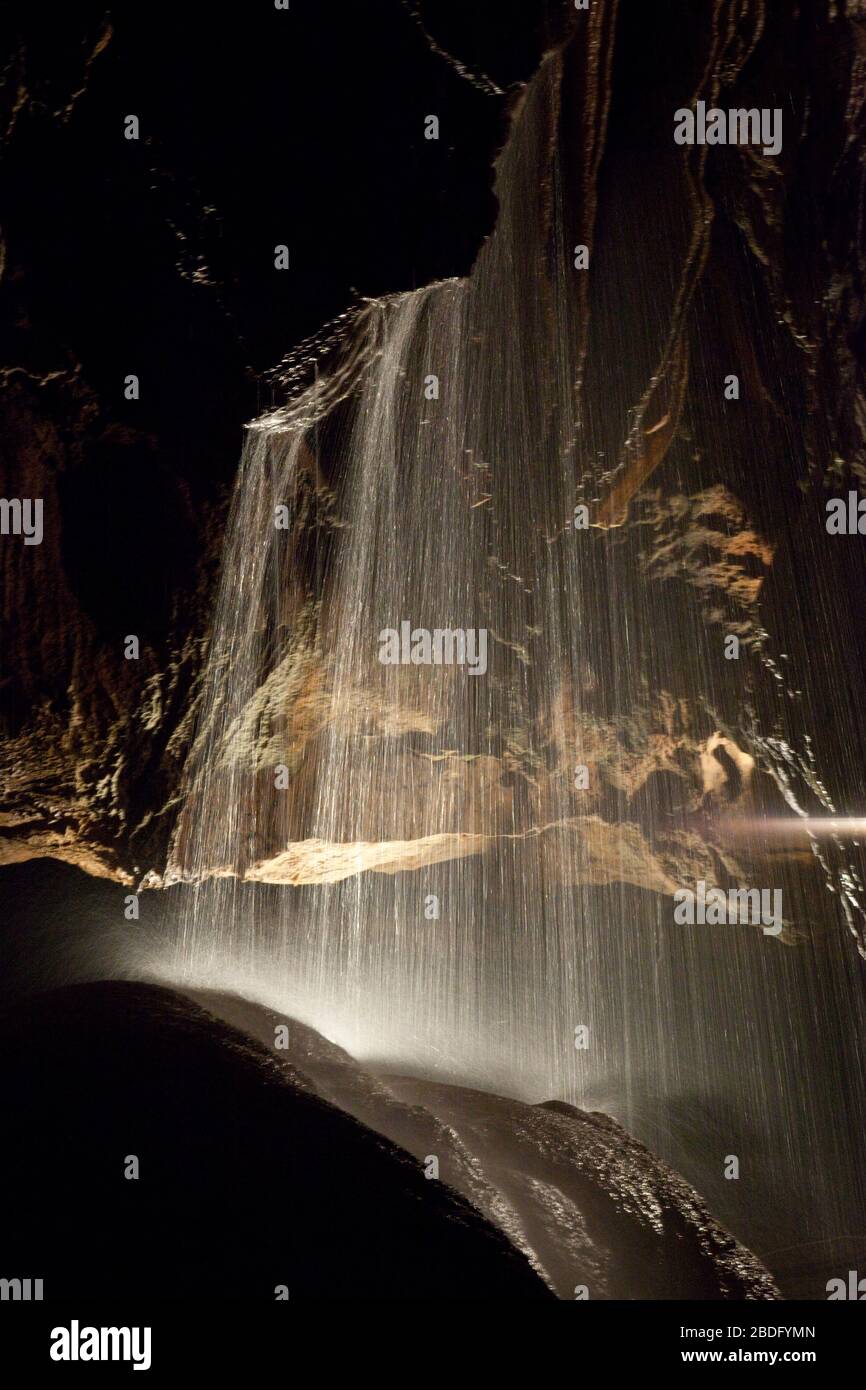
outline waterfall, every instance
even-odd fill
[[[776,742],[756,724],[750,683],[772,658],[744,570],[728,594],[745,648],[741,666],[720,659],[724,624],[707,616],[708,577],[666,572],[680,512],[650,494],[621,528],[581,527],[576,507],[596,508],[615,482],[645,471],[652,429],[674,419],[685,386],[682,319],[700,259],[691,229],[672,218],[666,272],[646,281],[646,302],[630,306],[602,246],[594,322],[574,247],[595,247],[593,170],[572,178],[567,127],[604,132],[605,74],[578,92],[567,74],[567,49],[549,54],[517,108],[497,170],[498,220],[470,275],[363,305],[346,329],[341,348],[307,387],[248,427],[227,530],[213,629],[167,883],[176,881],[181,923],[171,974],[250,993],[311,1024],[374,1066],[458,1080],[540,1101],[551,1096],[609,1110],[692,1179],[731,1228],[776,1267],[784,1257],[767,1243],[819,1248],[864,1225],[852,1137],[862,1126],[862,1097],[854,1082],[865,1025],[854,955],[842,930],[797,940],[797,923],[828,913],[806,863],[773,861],[766,887],[782,887],[793,946],[747,926],[676,927],[671,896],[681,882],[743,872],[736,859],[698,833],[708,768],[733,780],[732,758],[754,759],[769,785],[784,765],[795,780],[808,734],[793,707]],[[382,664],[380,634],[407,621],[414,630],[487,633],[487,669],[474,675],[468,664]],[[858,911],[859,884],[828,860],[829,883]],[[633,350],[646,384],[638,393],[613,364]],[[736,505],[720,491],[704,507],[736,531]],[[844,1102],[819,1082],[837,1067],[852,1080]],[[740,1155],[743,1179],[723,1181],[725,1155]],[[646,556],[669,524],[670,542]]]

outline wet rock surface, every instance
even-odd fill
[[[40,1271],[46,1298],[76,1296],[273,1298],[276,1285],[288,1285],[290,1297],[403,1298],[573,1298],[578,1284],[593,1298],[775,1298],[777,1290],[761,1264],[714,1221],[695,1192],[610,1119],[557,1103],[537,1107],[460,1087],[375,1075],[313,1029],[235,995],[179,992],[154,985],[110,981],[54,991],[6,1011],[0,1024],[4,1053],[3,1103],[9,1138],[3,1151],[4,1255],[8,1266]],[[124,1177],[132,1155],[138,1159],[138,1179]],[[438,1180],[424,1177],[432,1157],[438,1162]],[[284,1027],[288,1045],[275,1045]]]
[[[328,1298],[549,1298],[545,1284],[505,1236],[449,1188],[426,1181],[419,1164],[395,1144],[324,1100],[300,1071],[179,993],[150,985],[109,982],[60,990],[19,1007],[0,1022],[5,1063],[2,1085],[6,1135],[2,1158],[4,1260],[9,1270],[39,1271],[46,1300],[76,1297],[155,1299],[273,1299],[282,1285],[291,1299]],[[125,1177],[131,1156],[138,1160],[138,1178]]]
[[[0,475],[4,496],[43,496],[48,523],[42,547],[4,544],[0,863],[48,855],[124,882],[163,883],[196,722],[224,527],[243,423],[293,390],[320,350],[297,348],[360,296],[380,295],[468,272],[495,220],[492,162],[544,50],[562,41],[575,17],[567,4],[460,13],[460,6],[392,4],[334,26],[309,13],[274,31],[273,16],[250,18],[227,46],[217,20],[204,27],[173,14],[157,112],[141,82],[161,30],[155,15],[109,18],[92,6],[45,33],[23,6],[7,11],[12,61],[5,74],[3,334],[4,438]],[[862,18],[857,7],[708,7],[705,15],[672,0],[654,7],[595,6],[593,41],[609,59],[607,128],[596,166],[581,155],[598,103],[586,65],[598,47],[564,46],[563,156],[581,163],[571,214],[593,221],[594,272],[585,301],[583,389],[589,414],[606,431],[603,470],[631,468],[625,421],[633,407],[650,429],[663,414],[672,422],[655,472],[629,501],[626,530],[640,539],[644,584],[691,596],[711,630],[737,632],[755,660],[752,737],[771,806],[787,776],[807,809],[815,803],[794,693],[803,686],[827,714],[813,735],[840,803],[857,795],[845,704],[828,696],[853,678],[846,644],[813,645],[829,602],[841,605],[840,630],[855,624],[860,560],[820,538],[823,496],[863,477],[861,336],[863,288],[855,219],[863,153]],[[302,822],[323,719],[381,738],[407,719],[405,776],[457,786],[464,814],[442,834],[498,833],[475,822],[479,796],[507,822],[520,795],[521,834],[550,826],[537,759],[558,759],[542,727],[516,729],[480,768],[471,749],[426,770],[412,754],[412,707],[376,711],[375,691],[361,685],[353,712],[329,707],[327,655],[315,639],[316,590],[299,540],[296,584],[307,627],[276,650],[249,717],[256,763],[280,753],[297,773],[297,826],[253,850],[250,876],[277,882],[316,882],[334,873]],[[651,678],[645,708],[616,707],[603,669],[560,696],[583,711],[573,737],[601,758],[603,796],[587,809],[611,827],[588,881],[616,881],[618,842],[626,881],[656,886],[722,874],[725,848],[704,824],[667,826],[644,815],[630,760],[679,784],[677,801],[701,812],[700,756],[711,737],[747,738],[742,688],[726,685],[724,663],[702,651],[704,701],[686,711],[683,691]],[[691,98],[703,71],[732,107],[782,88],[792,94],[782,157],[774,164],[753,150],[722,147],[683,159],[668,139],[670,110]],[[347,837],[362,867],[378,867],[382,840],[407,842],[385,871],[432,861],[413,828]],[[270,253],[302,206],[320,208],[316,247],[297,245],[300,274],[281,280]],[[613,361],[606,329],[652,284],[652,330]],[[363,135],[335,131],[328,83],[367,103]],[[311,135],[289,140],[286,178],[274,176],[258,132],[281,123]],[[425,146],[413,124],[420,94],[460,138]],[[738,363],[749,409],[736,411],[702,384],[721,378]],[[138,100],[145,115],[141,142],[124,141],[117,112]],[[316,486],[328,491],[339,479],[340,457],[323,449]],[[676,747],[659,745],[661,701],[677,711]],[[550,223],[549,169],[536,169],[541,226]],[[226,65],[257,71],[254,100],[230,80]],[[291,736],[274,741],[259,716],[276,706]],[[600,496],[596,465],[583,459],[578,491]],[[124,371],[140,374],[141,400],[123,400]],[[406,57],[396,74],[387,56],[397,27]],[[310,523],[342,526],[321,497]],[[347,237],[342,210],[364,204],[365,216]],[[312,52],[330,77],[311,91],[309,76]],[[128,632],[141,638],[140,660],[122,659]],[[782,646],[795,678],[778,680]],[[675,631],[683,611],[675,597],[668,626]],[[399,168],[400,198],[384,186]]]
[[[523,1252],[560,1299],[572,1299],[579,1284],[594,1299],[772,1299],[781,1296],[761,1262],[714,1220],[696,1192],[611,1118],[556,1101],[535,1106],[470,1088],[372,1072],[310,1027],[236,996],[198,992],[193,996],[207,1008],[270,1047],[278,1027],[287,1027],[287,1046],[275,1055],[303,1075],[318,1095],[401,1146],[423,1166],[433,1157],[438,1164],[438,1180],[467,1198]]]

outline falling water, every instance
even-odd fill
[[[738,871],[738,848],[710,850],[691,816],[705,788],[712,738],[753,759],[770,787],[786,772],[789,810],[811,745],[803,705],[783,699],[782,727],[762,730],[752,696],[773,658],[773,642],[747,604],[739,613],[745,649],[740,663],[719,660],[724,629],[707,616],[706,591],[690,571],[658,582],[647,556],[648,515],[635,502],[629,525],[610,530],[574,528],[575,504],[594,506],[634,463],[662,394],[670,410],[681,384],[667,284],[646,283],[646,303],[624,307],[614,276],[604,282],[592,331],[573,244],[590,241],[591,198],[567,176],[562,106],[574,103],[556,51],[525,93],[497,168],[498,222],[469,276],[364,305],[350,323],[341,350],[308,387],[249,427],[226,535],[222,576],[183,805],[167,881],[180,881],[181,930],[172,975],[249,992],[301,1018],[373,1065],[471,1083],[536,1100],[553,1096],[609,1110],[694,1181],[721,1217],[795,1287],[814,1292],[809,1275],[865,1247],[866,1217],[854,1137],[863,1128],[858,1053],[865,1035],[856,961],[837,903],[859,913],[858,879],[845,860],[761,859],[760,831],[753,835],[750,882],[784,889],[786,931],[781,941],[753,926],[675,926],[671,893],[678,884]],[[401,626],[488,632],[487,667],[381,664],[380,633]],[[598,361],[628,352],[646,319],[660,322],[655,380],[637,403]],[[691,224],[670,211],[670,255],[689,293],[698,259]],[[602,72],[578,112],[597,138],[607,99]],[[740,1157],[741,1181],[722,1180],[726,1154]],[[576,785],[576,766],[588,767],[589,788]]]

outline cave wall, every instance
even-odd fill
[[[465,271],[495,216],[491,169],[511,85],[528,74],[561,17],[543,5],[440,7],[440,37],[490,65],[500,81],[470,83],[436,52],[411,11],[391,0],[330,16],[315,6],[203,15],[160,4],[109,16],[95,4],[44,21],[25,4],[5,7],[4,34],[11,55],[0,96],[4,127],[2,213],[0,495],[44,499],[44,541],[25,549],[20,537],[3,537],[0,720],[4,796],[0,816],[0,863],[48,854],[129,881],[164,863],[197,690],[229,497],[245,423],[275,399],[264,372],[355,301]],[[436,110],[451,135],[435,146],[423,141],[423,115]],[[292,270],[283,276],[274,268],[274,245],[290,243]],[[124,119],[138,114],[140,139],[124,139]],[[139,637],[140,659],[124,659],[124,638]],[[125,399],[125,377],[139,376],[140,399]]]
[[[496,217],[492,167],[521,88],[545,50],[581,22],[568,4],[403,6],[393,1],[330,17],[296,5],[289,29],[282,14],[187,16],[165,9],[107,18],[95,5],[45,27],[21,5],[6,11],[13,60],[5,74],[2,318],[1,495],[45,498],[46,536],[38,548],[3,537],[1,861],[51,855],[130,882],[163,870],[192,732],[230,490],[246,419],[282,401],[293,349],[360,300],[467,272]],[[735,626],[760,649],[766,629],[790,615],[792,593],[803,616],[792,638],[813,701],[828,707],[823,736],[840,787],[856,794],[847,743],[859,691],[851,642],[830,643],[815,664],[815,633],[835,592],[838,625],[859,625],[860,558],[822,541],[820,514],[827,486],[842,490],[866,478],[862,389],[863,264],[856,220],[863,180],[864,24],[860,6],[817,1],[783,9],[748,0],[696,8],[671,0],[649,7],[597,2],[594,33],[615,37],[606,139],[597,179],[590,178],[574,135],[575,207],[592,203],[606,311],[652,278],[679,220],[683,237],[703,219],[699,258],[675,341],[689,352],[690,380],[667,456],[628,514],[646,536],[647,578],[691,583],[706,600],[707,622]],[[786,105],[785,153],[771,165],[753,152],[721,147],[681,175],[671,149],[654,155],[653,137],[708,71],[721,105]],[[638,405],[666,344],[617,364],[606,362],[589,320],[586,398],[603,403],[612,369]],[[734,413],[702,385],[738,368],[749,394],[748,408]],[[756,696],[768,729],[785,717],[786,699],[773,685]],[[449,138],[426,146],[421,134],[426,111],[437,111]],[[292,271],[274,271],[273,246],[291,244]],[[141,140],[123,140],[123,118],[140,114]],[[124,400],[126,373],[140,376],[141,399]],[[574,62],[592,65],[599,51],[571,44]],[[124,660],[124,638],[139,635],[140,660]],[[695,735],[690,752],[698,760],[709,726]]]

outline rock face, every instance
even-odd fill
[[[589,1113],[557,1101],[535,1106],[467,1088],[401,1077],[374,1075],[312,1028],[236,996],[198,992],[194,996],[201,1005],[272,1050],[277,1027],[288,1028],[287,1047],[275,1053],[281,1064],[295,1068],[322,1098],[407,1150],[422,1165],[436,1158],[439,1181],[456,1190],[506,1234],[560,1298],[573,1299],[578,1285],[593,1299],[770,1299],[780,1297],[763,1265],[712,1218],[696,1192],[606,1115]]]
[[[525,5],[507,24],[425,3],[413,16],[395,0],[372,19],[292,16],[294,40],[259,16],[227,45],[216,21],[201,29],[166,12],[173,39],[166,59],[158,7],[111,21],[89,8],[45,34],[25,5],[10,9],[13,59],[5,71],[3,341],[2,495],[44,497],[47,533],[40,548],[4,542],[0,863],[50,855],[120,881],[161,883],[181,801],[181,781],[200,707],[202,673],[229,495],[245,420],[282,402],[334,338],[326,329],[309,349],[296,346],[346,310],[354,285],[367,297],[467,273],[495,220],[492,161],[546,47],[563,45],[562,150],[574,175],[573,219],[592,241],[593,273],[579,289],[586,405],[610,433],[605,453],[644,487],[628,492],[626,528],[641,539],[645,584],[693,592],[709,626],[738,634],[759,661],[777,661],[768,638],[788,617],[803,536],[819,521],[824,490],[866,478],[862,401],[863,285],[856,221],[863,162],[863,22],[860,6],[711,5],[701,12],[680,0],[647,7],[593,4],[591,43],[568,41],[573,6]],[[420,846],[409,833],[353,838],[345,854],[357,868],[405,869],[466,848],[461,836],[496,833],[472,822],[479,796],[510,822],[515,796],[533,835],[552,825],[545,803],[582,744],[603,768],[586,824],[552,831],[554,871],[568,876],[570,835],[595,838],[589,882],[629,881],[669,892],[673,882],[723,874],[724,847],[699,823],[662,833],[644,814],[651,787],[664,783],[689,815],[705,810],[701,757],[721,733],[742,747],[743,691],[724,691],[716,668],[707,682],[712,711],[656,676],[642,707],[616,708],[606,679],[561,692],[570,747],[553,747],[544,727],[516,730],[483,766],[458,753],[444,769],[407,761],[414,782],[447,778],[467,808],[452,845]],[[774,164],[749,147],[679,151],[670,140],[670,113],[705,83],[725,106],[762,105],[766,92],[789,92],[783,153]],[[793,701],[775,669],[759,669],[750,736],[771,801],[783,784],[817,810],[805,764],[789,758]],[[275,704],[294,733],[287,755],[304,762],[326,673],[314,642],[281,684],[281,668],[300,654],[274,651],[271,689],[260,689],[250,716]],[[303,834],[259,847],[249,876],[284,883],[330,881],[348,870]],[[801,669],[827,602],[856,581],[839,545],[820,557],[823,580],[802,593],[783,647]],[[317,127],[339,165],[305,144],[290,147],[292,177],[275,180],[264,130],[279,131],[287,92],[298,93],[288,128]],[[272,245],[297,223],[297,189],[322,220],[298,251],[305,275],[289,284],[273,273]],[[841,707],[817,732],[840,805],[856,794]],[[116,123],[156,58],[165,76],[138,143],[124,141]],[[646,298],[652,329],[623,362],[612,363],[606,325]],[[369,102],[371,140],[341,138],[332,124],[330,86]],[[420,151],[412,128],[420,92],[461,137]],[[749,409],[734,412],[702,383],[721,380],[736,362]],[[625,425],[635,412],[657,444],[651,478]],[[836,690],[846,677],[843,651],[823,653],[816,685]],[[391,737],[388,720],[362,688],[363,736]],[[537,217],[550,229],[549,169],[539,167]],[[365,226],[346,236],[342,210],[366,203]],[[726,804],[742,790],[727,765],[715,795]],[[140,400],[124,399],[125,372],[141,376]],[[123,659],[128,633],[141,638],[140,660]],[[325,487],[337,481],[339,455],[329,455]],[[399,200],[370,180],[398,178]],[[321,597],[314,583],[303,596],[310,612]],[[468,501],[486,506],[482,477]],[[56,209],[76,205],[71,225]]]
[[[246,422],[274,399],[263,375],[291,348],[343,313],[353,296],[381,294],[466,269],[495,216],[490,162],[501,137],[504,99],[474,87],[437,54],[400,0],[366,14],[349,6],[336,24],[314,12],[248,14],[239,28],[228,14],[201,25],[158,0],[147,13],[110,17],[97,5],[86,5],[46,29],[23,3],[6,7],[0,25],[9,62],[0,78],[4,184],[0,254],[0,496],[43,498],[46,531],[41,546],[23,547],[19,538],[0,539],[2,651],[0,671],[0,864],[47,855],[126,882],[164,866],[191,729],[229,498]],[[529,75],[550,33],[540,4],[511,25],[450,21],[450,37],[496,67],[504,89]],[[417,160],[417,109],[423,89],[464,130],[459,146],[431,146],[423,170]],[[274,243],[288,237],[299,276],[274,271]],[[124,139],[124,118],[136,106],[141,125],[138,141]],[[140,638],[140,660],[123,659],[127,634]],[[124,395],[127,374],[139,377],[138,399]],[[346,103],[345,130],[332,94],[339,89]],[[274,177],[276,147],[285,155],[285,176]],[[353,129],[363,106],[363,139]]]
[[[320,1097],[303,1073],[183,996],[156,986],[110,983],[65,989],[45,996],[4,1019],[2,1027],[4,1141],[2,1159],[4,1277],[43,1277],[45,1298],[274,1299],[277,1286],[287,1286],[290,1298],[546,1299],[552,1296],[521,1252],[450,1187],[426,1181],[419,1164],[396,1145]],[[138,1180],[123,1176],[133,1154],[140,1164]]]
[[[554,1288],[562,1298],[573,1297],[575,1284],[585,1286],[588,1297],[608,1299],[772,1299],[780,1296],[762,1264],[711,1217],[697,1193],[606,1115],[586,1112],[557,1101],[533,1106],[461,1088],[390,1077],[387,1084],[403,1101],[424,1105],[463,1138],[501,1194],[520,1213],[521,1224]]]
[[[280,1284],[295,1298],[571,1298],[582,1284],[592,1298],[775,1298],[777,1290],[758,1261],[715,1223],[694,1191],[607,1118],[555,1103],[533,1106],[462,1088],[373,1075],[314,1030],[234,995],[182,994],[155,985],[107,982],[54,990],[6,1013],[0,1031],[5,1059],[2,1100],[7,1138],[2,1155],[4,1270],[44,1278],[47,1297],[271,1298]],[[438,1161],[438,1181],[424,1177],[431,1159]],[[133,1155],[138,1161],[138,1179],[124,1177]],[[288,1046],[274,1045],[282,1027],[288,1030]]]

